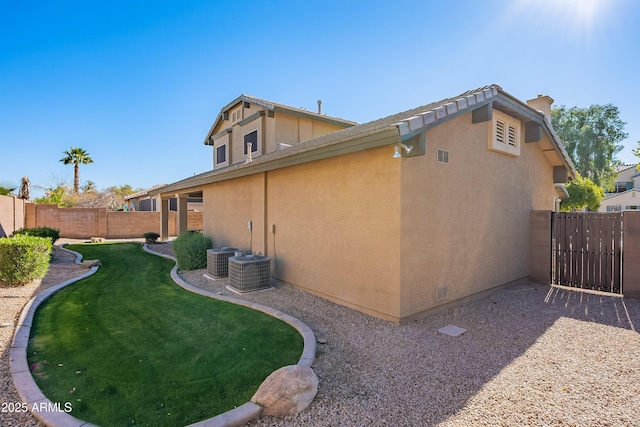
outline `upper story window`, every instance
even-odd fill
[[[515,118],[494,109],[492,122],[490,130],[489,141],[488,140],[490,150],[513,156],[520,156],[521,134],[521,125],[519,120]]]
[[[227,144],[219,146],[215,149],[215,163],[217,164],[221,164],[226,162],[226,152]]]
[[[616,182],[615,185],[614,193],[620,193],[624,192],[633,188],[633,182]]]
[[[258,137],[257,130],[244,135],[244,154],[247,155],[248,153],[248,148],[250,145],[251,149],[251,152],[257,152],[258,150]]]

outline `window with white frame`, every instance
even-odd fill
[[[248,153],[248,148],[250,145],[251,149],[251,152],[257,152],[258,150],[258,137],[257,130],[244,135],[244,154],[247,155]]]
[[[449,162],[449,151],[447,150],[442,149],[438,148],[437,151],[437,163],[446,164],[450,163]]]
[[[215,164],[218,165],[226,163],[227,159],[226,158],[226,152],[227,146],[226,144],[218,146],[215,150]]]
[[[519,156],[521,143],[521,124],[519,120],[515,118],[494,109],[488,144],[490,150],[512,156]]]

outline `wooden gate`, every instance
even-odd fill
[[[562,213],[558,212],[552,214],[552,283],[554,284],[622,294],[622,260],[623,234],[622,229],[623,217],[622,213],[586,213],[582,212]]]

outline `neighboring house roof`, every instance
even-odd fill
[[[619,164],[621,165],[616,165],[614,168],[616,173],[618,173],[622,172],[631,168],[636,168],[637,165],[635,164]]]
[[[625,197],[625,198],[630,194],[634,192],[638,193],[640,190],[635,188],[623,192],[617,193],[610,193],[606,195],[605,196],[602,200],[601,203],[605,202],[606,201],[610,201],[613,199],[621,197]]]
[[[216,128],[222,119],[224,113],[236,105],[241,102],[247,102],[261,106],[268,110],[275,111],[285,111],[296,115],[300,115],[332,123],[351,126],[355,125],[358,123],[348,120],[334,117],[319,113],[309,111],[305,109],[293,107],[258,98],[244,94],[243,94],[234,100],[221,109],[219,113],[204,140],[204,145],[209,145],[209,139],[213,134]]]
[[[167,186],[167,184],[158,184],[148,188],[126,196],[125,195],[124,200],[128,200],[144,196],[148,196],[150,191],[157,190],[163,187]]]
[[[570,178],[575,178],[576,170],[561,141],[554,130],[548,118],[541,112],[503,91],[500,86],[494,84],[463,93],[459,95],[366,123],[357,125],[308,140],[284,149],[265,154],[254,159],[249,163],[240,163],[207,172],[170,184],[165,188],[154,193],[174,192],[215,182],[334,156],[363,150],[389,144],[389,138],[396,138],[398,142],[404,141],[441,123],[483,105],[493,102],[495,107],[516,117],[540,123],[554,145],[554,149],[569,173]]]

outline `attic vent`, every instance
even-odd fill
[[[233,257],[229,258],[229,288],[233,291],[244,293],[270,288],[270,258],[262,255],[245,255],[247,256]]]
[[[443,164],[449,164],[449,151],[442,149],[437,149],[437,162]]]
[[[441,285],[436,288],[436,301],[442,301],[448,299],[448,287],[445,285]]]
[[[221,278],[228,277],[228,261],[238,249],[229,247],[224,247],[220,248],[207,250],[207,273],[214,278]]]
[[[291,144],[281,143],[277,143],[276,146],[276,150],[280,150],[292,147],[292,145]]]
[[[507,142],[510,146],[515,147],[517,146],[517,132],[516,127],[510,124],[508,126],[507,138]]]
[[[505,122],[504,122],[500,120],[496,120],[496,128],[495,137],[497,142],[504,144],[505,142],[505,126],[506,126]]]
[[[515,118],[494,109],[492,125],[489,130],[488,143],[488,148],[493,151],[512,156],[520,156],[520,151],[521,125],[519,120]]]

